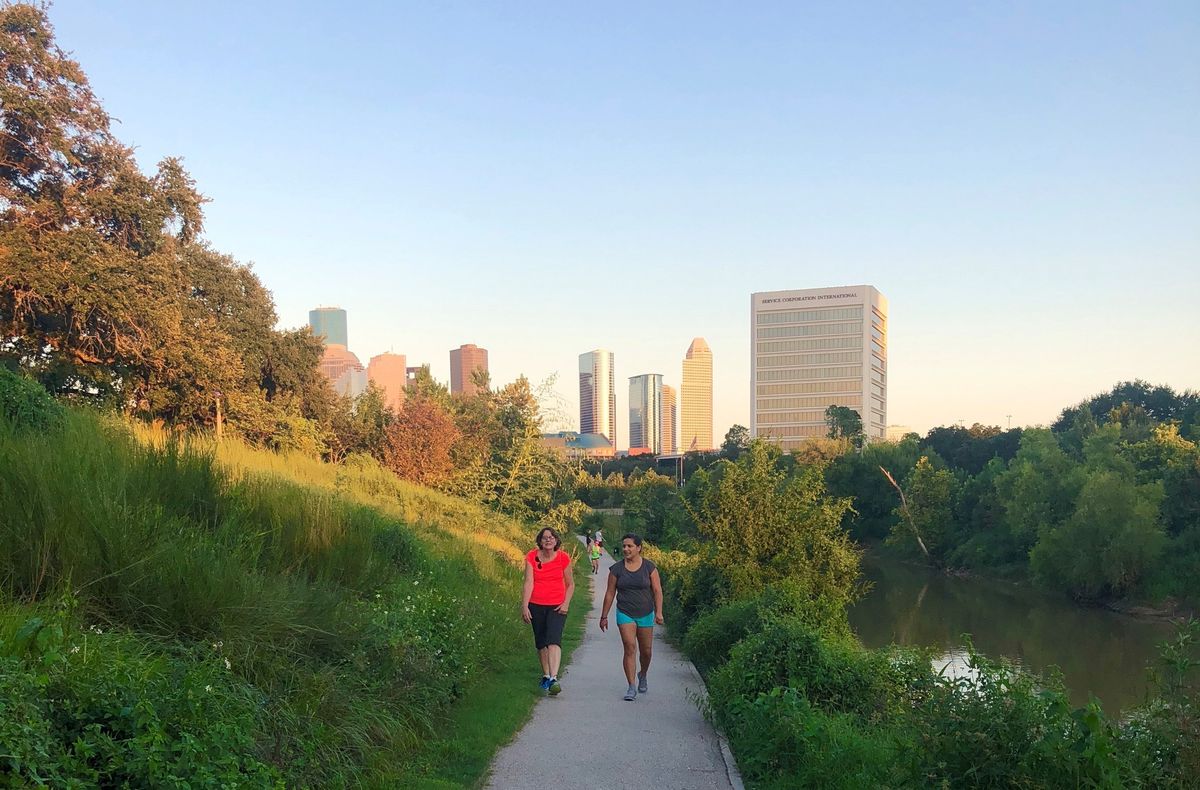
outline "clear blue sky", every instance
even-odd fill
[[[1200,3],[630,3],[183,3],[58,0],[50,11],[61,45],[75,55],[145,169],[164,155],[179,155],[209,198],[207,236],[216,248],[250,263],[275,295],[283,326],[302,325],[313,305],[336,304],[350,311],[350,347],[364,360],[390,348],[448,378],[448,350],[468,341],[489,348],[496,381],[559,374],[558,388],[575,422],[577,354],[599,346],[616,352],[621,444],[627,443],[627,376],[656,371],[677,387],[682,357],[693,336],[705,336],[715,355],[716,434],[749,417],[749,293],[868,282],[891,300],[889,422],[921,429],[956,422],[1048,423],[1061,408],[1130,377],[1200,389]]]

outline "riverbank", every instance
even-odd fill
[[[1172,622],[1200,616],[1200,607],[1193,603],[1184,602],[1169,598],[1159,601],[1133,598],[1093,601],[1078,599],[1059,592],[1040,590],[1030,576],[1027,567],[1019,564],[1011,564],[982,570],[959,567],[937,568],[906,555],[890,551],[881,541],[859,543],[865,562],[880,562],[910,566],[917,569],[954,578],[1000,584],[1009,584],[1043,596],[1052,596],[1084,609],[1102,609],[1140,619],[1168,622]]]
[[[962,668],[967,656],[966,639],[968,634],[974,649],[994,660],[1003,659],[1038,675],[1060,672],[1073,705],[1084,706],[1092,693],[1101,699],[1107,712],[1114,714],[1141,704],[1152,690],[1146,669],[1158,661],[1160,644],[1172,636],[1174,624],[1158,618],[1135,617],[1100,607],[1084,607],[1060,595],[1040,591],[1031,585],[971,576],[950,575],[916,564],[890,561],[875,553],[864,558],[863,573],[874,589],[848,609],[850,622],[863,644],[877,649],[893,644],[933,650],[936,665]]]

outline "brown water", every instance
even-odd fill
[[[1060,668],[1074,705],[1086,704],[1090,692],[1100,699],[1105,711],[1113,716],[1144,701],[1149,685],[1146,668],[1157,658],[1157,645],[1174,633],[1169,623],[1142,620],[1101,609],[1083,608],[1062,597],[1046,595],[1021,585],[974,578],[954,578],[917,566],[866,557],[863,563],[863,574],[875,587],[849,611],[851,623],[865,645],[871,648],[894,644],[933,647],[940,651],[937,667],[949,665],[948,672],[963,672],[967,663],[961,635],[969,633],[978,652],[993,658],[1004,657],[1033,672],[1044,673],[1054,664]]]

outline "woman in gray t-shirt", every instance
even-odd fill
[[[624,700],[633,701],[638,693],[647,693],[647,672],[652,658],[653,626],[663,624],[663,598],[660,576],[654,562],[642,557],[642,541],[639,535],[628,533],[621,538],[623,560],[610,566],[608,584],[600,620],[600,629],[607,632],[609,612],[615,599],[617,604],[617,623],[624,647],[623,666],[628,685]],[[640,658],[640,671],[634,674]]]

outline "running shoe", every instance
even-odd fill
[[[623,698],[626,701],[635,701],[638,692],[634,685],[629,685],[628,689]]]
[[[540,688],[542,691],[546,691],[550,689],[552,679],[548,676],[543,676],[540,684]]]
[[[645,673],[639,673],[637,677],[638,677],[638,682],[637,691],[642,694],[647,693],[647,678]]]
[[[548,687],[548,691],[550,695],[556,695],[561,693],[562,689],[560,684],[557,678],[551,678]]]

